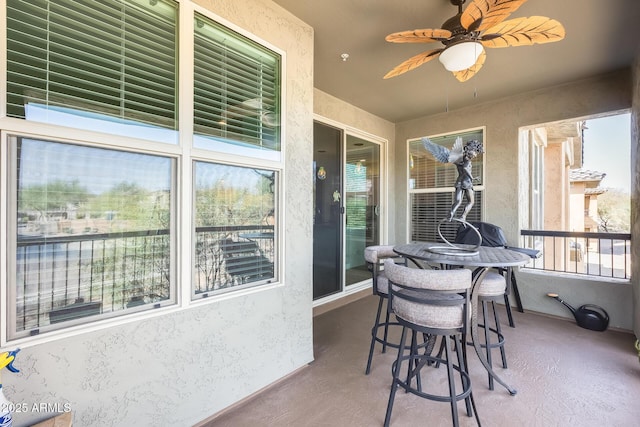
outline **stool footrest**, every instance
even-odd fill
[[[432,356],[422,356],[408,355],[400,358],[399,362],[408,361],[412,364],[416,361],[422,362],[415,368],[411,372],[408,379],[404,381],[398,378],[395,382],[395,386],[401,387],[408,392],[427,399],[442,402],[452,402],[452,400],[459,401],[467,398],[471,392],[471,382],[469,374],[465,371],[460,369],[459,365],[453,364],[452,368],[460,374],[462,378],[462,391],[453,397],[446,395],[441,395],[423,392],[420,386],[418,388],[411,386],[412,378],[419,376],[424,364],[429,366],[434,363],[447,363],[446,359]],[[398,360],[392,363],[392,373],[397,369]]]

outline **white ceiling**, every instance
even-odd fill
[[[540,45],[487,49],[487,59],[481,70],[467,82],[461,83],[435,59],[398,77],[383,80],[383,76],[399,63],[420,52],[441,47],[441,43],[419,44],[394,44],[385,41],[385,35],[399,31],[426,28],[440,28],[445,21],[457,13],[457,6],[453,6],[450,0],[273,0],[313,27],[315,35],[314,84],[316,88],[389,121],[397,122],[474,105],[511,95],[583,79],[627,67],[632,63],[640,41],[640,0],[529,0],[509,17],[547,16],[562,22],[567,32],[563,41]],[[341,53],[349,53],[349,59],[342,62]]]

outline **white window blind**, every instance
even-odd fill
[[[439,163],[424,147],[421,139],[409,140],[409,188],[410,240],[415,241],[441,241],[438,232],[438,223],[443,219],[448,218],[453,203],[454,187],[457,176],[457,167],[450,163]],[[474,205],[467,217],[467,221],[481,221],[483,201],[483,155],[479,155],[472,162],[472,171],[475,201]],[[435,137],[429,137],[431,141],[451,149],[457,137],[461,137],[464,142],[474,139],[483,142],[484,138],[483,129],[476,130]],[[447,240],[453,241],[459,224],[455,222],[450,224],[443,224],[440,231]],[[456,216],[460,215],[467,202],[463,196],[463,202],[456,212]]]
[[[130,122],[169,129],[177,129],[177,81],[176,62],[177,4],[166,0],[122,0],[118,1],[66,0],[7,0],[7,116],[30,119],[30,110],[38,121],[38,110],[44,109],[59,120],[63,117],[73,117],[68,123],[55,123],[75,127],[76,116],[114,122]]]
[[[205,138],[196,138],[196,147],[209,148],[215,146],[206,142],[211,139],[235,144],[239,143],[270,150],[280,151],[280,55],[269,50],[249,39],[203,16],[196,14],[194,48],[194,133]]]

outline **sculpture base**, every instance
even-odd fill
[[[433,246],[428,248],[428,251],[439,254],[457,256],[474,256],[479,254],[478,248],[481,246],[482,241],[482,237],[479,232],[478,229],[465,220],[458,218],[452,218],[451,220],[445,219],[441,220],[438,225],[438,234],[443,241],[448,245],[446,246]],[[459,222],[467,227],[471,227],[475,232],[478,237],[478,244],[472,247],[466,246],[461,246],[450,242],[442,235],[441,228],[442,223],[452,221]]]

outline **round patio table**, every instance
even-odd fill
[[[529,255],[504,248],[482,246],[476,247],[469,245],[456,245],[462,247],[474,248],[477,253],[472,255],[466,254],[461,255],[443,254],[441,250],[432,251],[428,249],[433,247],[442,248],[443,243],[427,242],[422,242],[394,246],[394,251],[410,260],[420,268],[425,268],[419,261],[423,261],[432,264],[440,264],[442,268],[457,267],[474,267],[471,297],[472,306],[471,325],[471,333],[473,346],[480,361],[490,375],[500,384],[508,390],[511,395],[515,395],[517,391],[508,385],[495,373],[482,352],[481,344],[478,338],[477,309],[477,291],[481,282],[490,268],[511,268],[525,265],[531,259]]]

